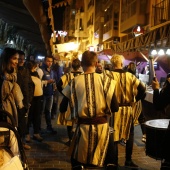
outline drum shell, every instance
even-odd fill
[[[170,129],[166,128],[160,128],[148,126],[145,123],[146,131],[146,145],[145,147],[146,151],[146,155],[147,155],[155,159],[160,159],[160,160],[169,158],[170,156]]]

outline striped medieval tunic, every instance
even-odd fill
[[[128,140],[130,132],[130,128],[133,122],[134,124],[136,120],[137,120],[141,111],[139,107],[141,106],[140,103],[142,101],[136,102],[136,97],[138,93],[138,92],[137,88],[141,82],[132,74],[128,72],[124,72],[126,71],[119,69],[109,73],[112,78],[117,81],[117,85],[115,91],[116,95],[119,105],[119,111],[115,113],[114,114],[114,141],[118,141],[122,139]],[[140,110],[139,112],[137,111]]]
[[[71,147],[71,154],[73,158],[82,163],[87,164],[91,164],[99,166],[102,166],[104,162],[108,145],[109,139],[109,127],[108,120],[106,123],[104,120],[106,113],[110,113],[110,107],[111,101],[114,91],[116,82],[110,78],[102,74],[92,73],[87,74],[83,74],[78,76],[74,78],[68,86],[61,92],[65,95],[70,99],[71,107],[71,119],[80,119],[76,129],[72,142]],[[84,118],[84,124],[82,122]],[[94,122],[98,122],[97,124]]]

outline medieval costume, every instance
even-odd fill
[[[115,91],[116,95],[119,105],[119,111],[114,114],[114,141],[118,141],[122,139],[123,139],[127,140],[129,137],[130,129],[131,125],[135,123],[134,121],[137,120],[140,113],[141,112],[134,112],[132,108],[139,99],[142,99],[145,93],[145,88],[144,86],[139,79],[138,79],[132,74],[123,70],[119,69],[118,70],[114,70],[114,72],[110,72],[113,79],[117,81],[117,85]]]
[[[77,121],[77,127],[75,132],[73,138],[70,149],[71,157],[75,160],[84,164],[89,164],[99,166],[103,166],[107,152],[109,140],[109,132],[108,113],[110,113],[118,110],[117,102],[114,93],[116,82],[110,78],[102,74],[92,73],[82,74],[74,78],[69,84],[62,92],[66,97],[70,99],[71,111],[71,119]]]

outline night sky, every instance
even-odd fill
[[[53,10],[54,24],[55,30],[62,30],[63,18],[63,14],[65,7],[65,6],[61,7],[55,8]]]

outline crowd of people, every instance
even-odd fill
[[[0,68],[1,108],[11,114],[15,119],[22,142],[25,149],[31,149],[29,143],[33,139],[39,142],[43,141],[41,134],[41,118],[43,113],[45,116],[46,126],[46,131],[56,135],[57,132],[53,129],[51,119],[57,117],[57,124],[67,126],[69,151],[73,170],[80,170],[87,167],[98,168],[100,167],[109,170],[114,170],[118,169],[118,143],[123,141],[125,145],[125,167],[138,168],[138,166],[133,162],[132,157],[134,138],[134,126],[140,122],[143,135],[142,141],[146,143],[146,133],[144,124],[145,118],[142,109],[142,101],[145,97],[146,93],[146,85],[140,81],[136,75],[135,68],[135,63],[131,62],[125,71],[123,67],[124,59],[122,55],[114,54],[110,61],[112,65],[113,69],[104,69],[103,65],[98,60],[97,53],[90,51],[85,51],[82,55],[82,60],[76,59],[71,60],[71,68],[67,72],[58,74],[59,68],[54,62],[53,56],[46,56],[41,67],[34,56],[30,55],[26,60],[24,51],[17,50],[12,48],[5,48],[2,53],[0,59]],[[170,77],[168,73],[167,79],[161,91],[159,91],[159,83],[157,79],[153,80],[152,87],[154,91],[153,103],[156,108],[160,110],[164,110],[165,118],[170,119],[168,108],[170,103],[168,95],[170,90]],[[169,157],[166,157],[161,168],[169,166]],[[33,127],[33,134],[32,139],[29,132],[31,124]],[[58,103],[58,96],[63,95],[61,103]]]
[[[30,126],[33,125],[33,134],[32,138],[40,142],[44,139],[40,136],[41,132],[41,120],[42,114],[45,114],[45,118],[47,127],[46,131],[54,134],[57,132],[52,128],[51,117],[51,111],[53,103],[53,95],[56,89],[54,84],[56,84],[57,80],[52,69],[53,57],[48,57],[50,56],[45,57],[43,65],[39,68],[39,63],[35,61],[35,58],[31,55],[26,58],[24,52],[20,50],[17,50],[13,48],[5,48],[2,53],[0,59],[0,88],[2,89],[0,97],[1,99],[1,109],[6,111],[10,113],[13,117],[16,122],[20,136],[22,140],[23,145],[25,149],[32,149],[27,142],[31,142],[31,137],[29,131]]]

